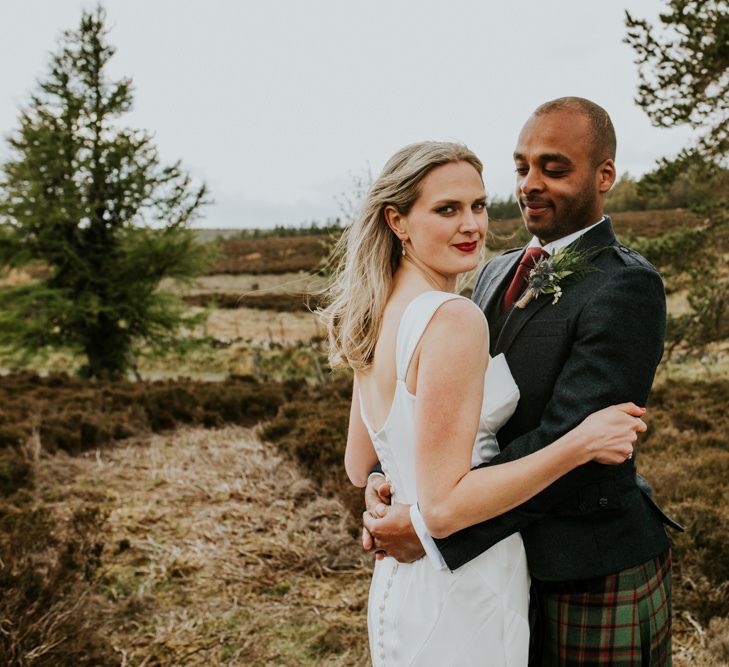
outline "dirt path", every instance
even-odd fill
[[[346,528],[344,508],[335,500],[318,498],[311,484],[249,429],[229,428],[220,430],[182,430],[77,458],[58,455],[41,461],[36,490],[45,503],[66,514],[81,505],[96,504],[109,512],[101,533],[105,546],[95,588],[100,621],[107,625],[110,639],[125,665],[367,665],[365,610],[370,566]]]

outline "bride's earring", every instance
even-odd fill
[[[403,240],[402,243],[402,256],[405,257],[406,255],[406,240]]]

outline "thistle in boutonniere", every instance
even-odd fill
[[[540,258],[529,274],[527,288],[515,306],[519,308],[524,308],[533,300],[544,294],[553,294],[552,305],[556,304],[562,296],[562,289],[565,285],[579,281],[587,274],[598,269],[590,264],[590,260],[601,249],[581,250],[576,244],[560,249],[551,256]]]

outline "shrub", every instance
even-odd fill
[[[0,496],[6,497],[11,495],[20,488],[27,486],[32,482],[32,469],[30,464],[22,459],[14,450],[7,450],[0,453]]]
[[[296,237],[275,237],[241,240],[219,240],[220,255],[217,260],[208,270],[208,274],[239,274],[243,273],[258,274],[276,274],[301,271],[314,272],[327,257],[331,236],[324,234],[310,236]]]
[[[670,241],[660,242],[665,244],[665,248],[672,251],[679,246],[685,231],[685,238],[693,241],[696,235],[690,232],[702,226],[704,219],[689,210],[679,209],[622,212],[611,213],[608,205],[607,211],[610,215],[613,226],[617,236],[630,245],[635,242],[635,249],[641,252],[654,244],[653,240],[671,233]],[[523,245],[531,238],[521,218],[517,217],[503,220],[490,220],[487,246],[494,250],[503,250]],[[685,256],[679,257],[685,261]]]
[[[99,617],[85,608],[85,597],[89,594],[91,581],[100,563],[103,544],[97,541],[98,531],[105,518],[94,506],[76,511],[68,521],[57,521],[47,509],[26,509],[7,511],[0,517],[0,564],[0,620],[3,630],[0,634],[0,653],[3,665],[65,667],[121,664],[115,652],[102,636]]]

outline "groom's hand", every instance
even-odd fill
[[[410,563],[426,555],[423,547],[412,525],[410,517],[410,506],[398,503],[389,506],[381,503],[371,510],[365,511],[363,515],[364,532],[368,533],[371,537],[376,556],[380,558],[390,556],[403,563]]]

